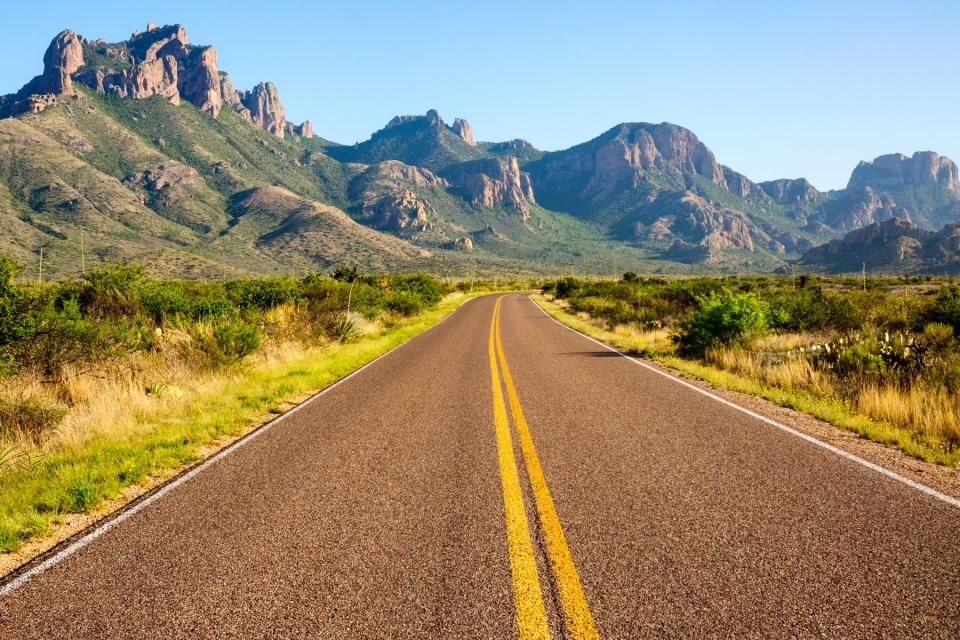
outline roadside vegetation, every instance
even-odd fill
[[[473,291],[493,289],[493,283],[477,282],[445,283],[424,274],[368,275],[344,267],[330,275],[221,281],[160,281],[147,278],[139,265],[115,265],[89,271],[83,279],[40,284],[15,283],[17,264],[0,257],[0,552],[16,551],[26,540],[47,533],[65,514],[90,512],[131,485],[149,483],[199,459],[210,450],[339,378],[437,322]]]
[[[628,272],[621,280],[591,281],[568,278],[546,282],[540,302],[548,311],[571,326],[624,349],[652,359],[716,385],[767,398],[779,404],[811,414],[928,461],[960,467],[960,298],[960,288],[950,280],[913,277],[872,279],[765,276],[678,279],[644,278]]]

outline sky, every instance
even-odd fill
[[[448,123],[461,116],[471,123],[476,140],[498,141],[521,137],[546,150],[562,149],[591,139],[619,122],[671,122],[691,128],[722,162],[756,181],[804,176],[820,189],[843,188],[856,163],[885,153],[933,150],[960,160],[960,0],[785,2],[779,0],[659,2],[474,1],[334,2],[183,2],[15,2],[4,0],[0,33],[0,94],[13,92],[42,70],[42,55],[53,36],[67,27],[90,39],[122,40],[148,23],[183,23],[192,43],[214,45],[220,65],[241,89],[269,79],[277,85],[290,121],[311,120],[318,135],[343,143],[362,141],[396,114],[421,114],[435,107]]]

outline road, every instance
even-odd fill
[[[557,324],[520,293],[471,300],[452,316],[246,441],[120,522],[62,553],[0,595],[0,637],[5,638],[688,638],[960,638],[960,508],[744,413],[625,358]]]

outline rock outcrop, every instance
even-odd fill
[[[448,182],[425,169],[408,165],[398,161],[386,161],[368,167],[351,182],[348,192],[351,198],[359,202],[361,220],[379,229],[395,232],[433,230],[433,225],[430,216],[432,209],[428,201],[417,193],[417,189],[437,186],[446,187]]]
[[[287,121],[285,126],[289,134],[298,136],[302,138],[309,139],[315,136],[312,125],[310,121],[305,121],[299,125],[295,125],[291,122]]]
[[[525,221],[529,218],[530,210],[529,204],[535,202],[532,185],[528,175],[521,172],[516,158],[512,157],[483,159],[462,163],[449,168],[441,174],[464,195],[470,202],[487,207],[504,206],[518,211]]]
[[[54,38],[44,55],[44,70],[38,93],[51,93],[55,94],[72,93],[73,89],[71,77],[84,65],[83,44],[82,39],[71,30],[64,30]]]
[[[219,115],[223,103],[221,91],[221,81],[217,65],[217,55],[213,47],[194,47],[181,60],[181,69],[179,79],[179,89],[182,97],[193,104],[200,110],[215,117]]]
[[[803,266],[816,270],[838,273],[859,271],[863,267],[873,271],[926,273],[935,272],[955,273],[960,265],[960,223],[948,224],[938,231],[925,230],[906,220],[893,218],[852,231],[842,238],[814,248],[804,254],[800,261]]]
[[[451,128],[458,136],[470,145],[475,145],[471,127],[465,119],[456,118]]]
[[[429,207],[428,203],[414,192],[404,190],[397,193],[393,193],[371,202],[366,202],[362,205],[361,216],[378,229],[400,232],[408,228],[416,230],[426,230],[432,227],[428,215]]]
[[[876,222],[897,218],[911,220],[910,212],[899,207],[893,197],[886,193],[879,193],[871,187],[865,187],[848,189],[842,196],[825,203],[813,218],[814,221],[824,224],[834,229],[847,230],[856,229],[870,225]]]
[[[229,75],[219,71],[214,47],[190,45],[184,26],[178,24],[159,27],[151,23],[144,32],[136,32],[126,41],[110,44],[101,39],[87,41],[70,30],[63,31],[54,38],[44,56],[44,73],[27,84],[17,94],[0,97],[0,117],[27,112],[37,112],[56,102],[55,96],[74,92],[74,81],[80,82],[99,92],[123,98],[141,99],[160,96],[177,105],[184,100],[216,118],[225,104],[242,116],[282,139],[285,127],[284,109],[275,86],[271,83],[262,83],[250,91],[240,92],[234,88]],[[296,130],[301,137],[313,137],[312,125],[306,121]]]
[[[759,246],[777,255],[786,252],[785,240],[794,248],[797,238],[778,238],[756,223],[745,213],[716,205],[691,192],[678,193],[662,192],[645,207],[638,212],[629,231],[634,240],[663,245],[669,243],[669,247],[664,254],[665,258],[686,262],[714,261],[723,250],[740,250],[748,252],[756,252]]]
[[[798,179],[784,179],[762,182],[758,185],[769,197],[781,204],[806,205],[814,203],[821,194],[811,183],[803,178]]]
[[[469,236],[456,238],[445,247],[457,251],[473,252],[475,247],[473,241]]]
[[[901,154],[891,154],[880,156],[870,162],[860,162],[853,172],[848,185],[848,189],[857,189],[868,187],[879,189],[888,189],[907,185],[930,186],[938,186],[960,194],[960,182],[957,165],[951,160],[934,152],[915,152],[911,158]]]
[[[240,99],[243,105],[249,110],[252,121],[277,137],[283,139],[285,130],[285,112],[276,87],[272,82],[262,82],[255,86],[252,90],[240,93]]]

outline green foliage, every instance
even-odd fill
[[[227,297],[241,309],[254,309],[262,311],[276,307],[283,304],[299,302],[302,298],[301,283],[291,278],[271,278],[267,279],[230,281],[226,285]]]
[[[210,332],[200,331],[195,332],[194,337],[202,351],[207,357],[212,366],[230,366],[236,364],[259,349],[263,338],[261,330],[257,325],[241,320],[233,320],[216,325]]]
[[[712,293],[699,299],[699,309],[690,316],[678,324],[674,339],[681,353],[693,355],[701,355],[711,348],[733,344],[749,334],[759,333],[766,328],[766,306],[752,295],[740,293],[724,292],[720,294]]]
[[[364,275],[351,268],[339,270],[336,279],[314,273],[300,280],[288,277],[218,281],[162,281],[146,278],[142,265],[114,264],[90,271],[84,280],[22,286],[11,281],[18,268],[14,262],[0,257],[0,373],[32,371],[49,380],[59,379],[68,367],[97,362],[153,348],[158,334],[169,324],[190,330],[202,358],[213,366],[232,366],[258,350],[266,333],[298,337],[308,344],[325,336],[343,342],[358,336],[355,320],[346,320],[348,309],[373,321],[389,310],[392,318],[414,316],[438,305],[446,290],[436,278],[425,274]],[[287,307],[281,317],[292,319],[292,323],[269,321],[268,314],[279,307]]]
[[[360,337],[360,333],[356,326],[356,322],[347,314],[343,314],[338,317],[333,326],[333,336],[341,343],[347,343],[356,341]]]
[[[140,297],[140,288],[143,282],[145,270],[142,265],[117,263],[107,265],[101,269],[92,269],[85,277],[89,287],[84,291],[82,300],[85,310],[94,317],[117,317],[131,315],[138,309]]]

